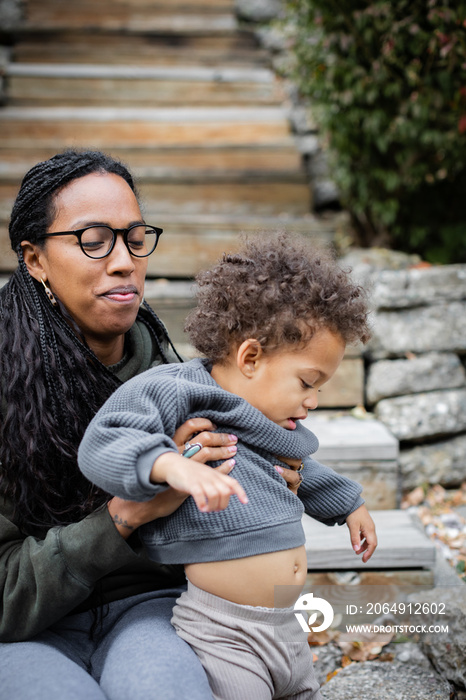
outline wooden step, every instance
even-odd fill
[[[136,177],[145,179],[164,178],[172,179],[181,173],[184,177],[217,178],[235,177],[244,178],[259,177],[272,178],[277,174],[285,178],[295,178],[297,173],[302,172],[301,156],[292,141],[285,145],[258,145],[223,147],[211,146],[207,143],[197,147],[166,147],[147,144],[139,148],[121,148],[113,146],[110,154],[126,163]],[[59,150],[59,145],[47,148],[9,148],[7,143],[4,147],[0,147],[0,181],[4,183],[19,184],[25,173],[34,165],[53,156]]]
[[[148,259],[148,276],[170,278],[192,278],[200,270],[210,265],[221,256],[224,251],[232,251],[238,248],[240,234],[279,230],[284,230],[310,236],[320,243],[330,243],[333,239],[336,230],[344,231],[349,225],[348,216],[332,216],[322,219],[310,215],[297,218],[282,216],[275,217],[216,215],[181,215],[173,212],[158,216],[153,202],[154,209],[145,208],[145,217],[165,229],[156,252]],[[5,216],[0,224],[0,271],[5,272],[12,271],[16,266],[16,257],[10,249],[7,226],[10,209],[4,211]]]
[[[85,6],[75,3],[62,2],[53,8],[28,2],[26,18],[19,28],[23,33],[50,30],[70,31],[70,29],[85,30],[90,32],[107,31],[132,32],[136,31],[181,34],[203,34],[236,31],[238,24],[235,16],[232,12],[216,11],[210,12],[200,11],[195,7],[176,10],[170,8],[142,7],[136,9],[115,5],[110,6],[97,3]]]
[[[407,512],[395,509],[373,511],[371,514],[375,523],[378,537],[378,547],[371,559],[364,565],[351,548],[347,526],[328,527],[305,515],[302,520],[306,538],[306,549],[308,561],[308,569],[312,571],[320,570],[391,569],[432,569],[435,564],[435,547],[428,537],[418,528]]]
[[[0,147],[53,147],[58,151],[65,147],[87,146],[91,148],[110,149],[115,145],[119,147],[142,147],[147,143],[169,146],[199,146],[205,143],[223,146],[244,145],[250,143],[259,144],[290,145],[292,141],[284,109],[273,107],[243,108],[134,108],[60,107],[22,108],[6,107],[0,111]]]
[[[75,31],[64,32],[48,30],[17,32],[17,42],[12,51],[12,62],[29,62],[67,64],[71,63],[88,64],[118,64],[143,66],[188,65],[195,59],[195,65],[242,67],[245,64],[256,66],[269,65],[270,61],[267,53],[257,45],[257,41],[252,33],[244,31],[210,33],[206,35],[181,33],[177,34],[127,32],[123,35],[118,32],[110,31],[91,34],[87,32]]]
[[[91,0],[82,0],[78,3],[63,3],[63,0],[27,0],[27,8],[30,13],[39,11],[46,12],[59,11],[66,14],[75,14],[77,10],[81,12],[96,10],[110,15],[117,8],[121,8],[127,11],[134,11],[142,9],[150,9],[156,11],[179,11],[212,12],[225,11],[234,12],[235,4],[234,0],[157,0],[157,3],[152,0],[100,0],[96,9],[96,3]]]
[[[24,106],[113,105],[149,106],[166,105],[230,105],[234,106],[249,105],[280,105],[284,98],[281,82],[266,68],[235,68],[192,66],[163,66],[147,67],[116,65],[82,65],[30,64],[12,63],[6,68],[8,105]]]
[[[241,217],[277,217],[283,214],[295,218],[306,215],[310,211],[311,197],[310,189],[304,174],[299,171],[289,174],[260,171],[249,176],[241,172],[233,174],[227,171],[206,173],[202,174],[196,171],[188,173],[181,170],[157,169],[145,168],[144,177],[139,178],[138,187],[142,205],[148,219],[154,217],[159,221],[166,215],[174,212],[185,217],[204,215],[215,215]],[[0,211],[5,219],[11,209],[19,187],[19,181],[10,181],[6,177],[0,179]]]

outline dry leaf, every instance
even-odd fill
[[[357,637],[352,633],[342,633],[339,637],[337,643],[344,653],[347,656],[354,661],[363,661],[376,658],[382,652],[382,648],[392,640],[394,633],[358,633]]]
[[[332,672],[328,673],[326,677],[326,682],[327,682],[337,675],[342,669],[343,668],[337,668]]]
[[[432,263],[425,261],[420,261],[409,266],[409,269],[417,269],[430,268],[432,265]]]
[[[431,505],[439,504],[445,501],[446,493],[444,488],[438,484],[436,484],[430,489],[426,495],[425,500]]]
[[[425,497],[424,490],[420,485],[412,491],[403,499],[402,508],[407,508],[413,506],[419,505],[423,502]]]
[[[343,655],[341,661],[341,667],[344,668],[352,664],[352,660],[347,655]]]
[[[319,633],[312,632],[308,634],[308,644],[311,646],[321,646],[326,644],[333,639],[338,635],[337,631],[329,630],[318,632]]]

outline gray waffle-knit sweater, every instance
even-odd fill
[[[278,426],[243,399],[222,389],[210,375],[208,360],[195,359],[187,363],[159,366],[128,381],[113,394],[90,423],[79,449],[79,466],[89,479],[112,494],[131,500],[148,500],[160,490],[160,486],[150,483],[150,472],[154,462],[162,453],[178,450],[170,437],[183,422],[192,417],[206,417],[216,425],[219,432],[233,433],[239,437],[236,463],[232,474],[243,486],[250,501],[243,505],[234,495],[226,509],[220,512],[201,513],[190,497],[171,515],[143,526],[139,532],[151,558],[162,563],[188,563],[224,560],[293,548],[302,545],[305,539],[301,521],[303,511],[329,525],[344,523],[347,516],[363,503],[360,485],[307,457],[319,447],[316,436],[300,424],[292,431]],[[294,459],[304,459],[303,482],[296,497],[273,466],[280,463],[278,456]]]

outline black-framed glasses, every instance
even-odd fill
[[[115,246],[117,234],[122,233],[124,242],[130,254],[136,257],[148,257],[155,249],[163,229],[142,224],[134,224],[128,228],[114,229],[106,225],[95,225],[72,231],[46,233],[37,238],[41,239],[54,236],[75,235],[78,239],[82,252],[88,257],[94,259],[101,259],[109,256]]]

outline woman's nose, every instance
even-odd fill
[[[107,268],[110,273],[119,273],[130,274],[135,268],[135,259],[130,253],[124,241],[122,234],[118,234],[115,243],[114,247],[107,259]]]

